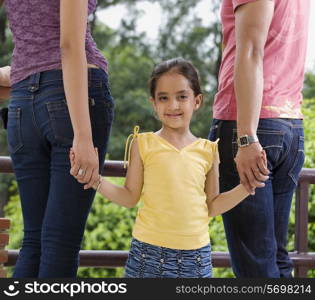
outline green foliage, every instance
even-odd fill
[[[305,138],[305,154],[306,158],[304,166],[306,168],[310,168],[315,169],[315,130],[314,132],[315,124],[315,99],[310,100],[305,100],[303,107],[304,107],[303,112],[305,119],[304,118]],[[308,206],[309,210],[308,230],[309,251],[315,252],[315,186],[310,184],[309,198],[309,202]],[[307,273],[309,277],[315,277],[315,270],[311,270]]]
[[[308,99],[315,98],[315,74],[310,72],[307,72],[305,75],[304,85],[303,94],[304,98]]]
[[[143,55],[136,47],[130,45],[122,48],[119,46],[115,47],[112,52],[107,52],[107,56],[110,62],[110,73],[111,91],[116,103],[116,110],[111,139],[109,146],[110,159],[122,160],[124,151],[126,137],[131,133],[135,125],[139,125],[142,131],[151,131],[158,127],[158,121],[153,117],[153,113],[149,99],[147,84],[150,72],[153,66],[152,59]]]
[[[9,30],[8,29],[8,24],[3,5],[2,8],[0,5],[0,46],[1,44],[0,51],[0,66],[8,65],[10,61],[13,48],[12,36]]]
[[[20,198],[18,194],[18,190],[16,181],[14,179],[9,189],[10,199],[4,208],[4,215],[11,220],[11,224],[9,234],[9,243],[7,247],[9,249],[20,249],[22,244],[23,232],[23,225],[22,212],[20,202]],[[12,267],[7,268],[8,277],[12,277]]]

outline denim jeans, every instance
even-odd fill
[[[131,243],[131,247],[125,270],[125,277],[130,278],[206,278],[212,276],[211,251],[210,243],[207,245],[199,249],[191,250],[179,250],[156,246],[146,243],[145,243],[133,238]]]
[[[250,196],[234,208],[223,214],[223,219],[228,246],[231,255],[233,271],[237,277],[263,277],[268,278],[291,277],[292,267],[292,262],[289,257],[286,248],[289,216],[293,194],[297,186],[299,174],[304,162],[304,137],[302,120],[290,119],[260,119],[257,133],[260,143],[267,153],[268,167],[271,172],[264,188],[257,188],[254,196]],[[219,148],[221,163],[219,167],[220,175],[220,192],[225,192],[235,187],[240,181],[234,160],[238,148],[236,140],[237,136],[235,121],[214,120],[208,138],[213,141],[220,137]]]
[[[8,120],[8,144],[20,195],[24,222],[24,238],[14,273],[14,277],[75,277],[79,263],[78,255],[87,217],[95,194],[94,189],[84,190],[82,185],[70,174],[69,150],[72,145],[73,133],[63,85],[61,70],[53,70],[35,74],[13,85],[9,107]],[[114,102],[110,94],[107,75],[104,71],[95,68],[88,70],[89,98],[89,106],[94,146],[98,147],[99,155],[100,171],[102,169],[114,114]]]

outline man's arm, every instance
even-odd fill
[[[237,124],[238,136],[246,135],[256,136],[263,95],[264,82],[263,67],[264,49],[270,25],[273,17],[274,7],[274,2],[269,0],[258,0],[240,6],[236,9],[235,18],[236,54],[234,72],[234,84],[236,96],[237,108]],[[269,171],[265,165],[261,152],[262,148],[259,143],[253,143],[246,147],[239,149],[235,160],[241,181],[249,192],[256,186],[259,186],[258,182],[265,180]]]

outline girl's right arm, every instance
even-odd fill
[[[137,139],[134,139],[131,148],[131,156],[129,164],[127,171],[126,178],[124,186],[118,186],[109,182],[102,176],[98,192],[111,201],[119,205],[124,207],[131,208],[135,206],[139,201],[143,185],[143,164],[139,152]],[[73,161],[73,151],[70,155],[71,159],[71,164]],[[97,184],[93,184],[93,188],[97,189]]]

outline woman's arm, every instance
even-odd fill
[[[10,97],[11,89],[7,87],[4,87],[0,86],[0,101],[4,100],[8,100]]]
[[[11,85],[10,76],[11,72],[11,68],[10,66],[0,67],[0,86],[3,87],[10,87]]]
[[[88,83],[87,64],[85,48],[85,41],[87,25],[88,11],[88,0],[60,0],[60,42],[62,66],[64,86],[67,101],[74,133],[73,148],[75,155],[75,161],[70,173],[76,177],[80,168],[85,172],[80,178],[88,183],[89,188],[98,180],[98,173],[99,165],[97,157],[95,156],[89,112],[88,101]]]
[[[207,203],[209,216],[213,217],[221,214],[229,210],[235,206],[248,196],[249,194],[245,188],[242,184],[240,184],[231,190],[223,193],[219,193],[219,162],[217,158],[216,158],[211,169],[208,173],[206,179],[205,190],[207,197]]]
[[[138,143],[136,139],[135,139],[132,145],[131,150],[131,157],[128,168],[125,182],[124,186],[118,186],[113,184],[102,178],[100,186],[98,192],[100,193],[111,201],[117,204],[125,207],[130,208],[134,207],[138,203],[142,191],[143,183],[143,165],[138,148]],[[70,155],[71,159],[71,163],[73,163],[73,151]],[[97,185],[96,183],[93,187],[96,189]]]
[[[11,90],[10,86],[11,86],[10,78],[11,68],[10,66],[8,66],[0,68],[0,100],[5,100],[9,99]]]

